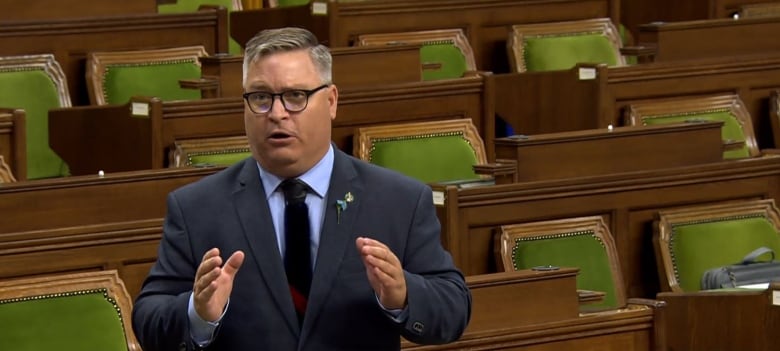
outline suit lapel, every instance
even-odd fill
[[[298,321],[286,281],[286,276],[278,248],[276,236],[265,192],[260,182],[259,175],[256,163],[252,158],[244,162],[244,166],[239,176],[237,187],[233,194],[236,210],[253,258],[274,301],[284,316],[288,325],[295,334],[299,333]]]
[[[357,180],[356,171],[346,155],[334,147],[335,153],[333,171],[327,196],[325,200],[325,214],[310,295],[302,332],[301,339],[305,340],[327,299],[347,250],[354,247],[353,226],[359,210],[360,199],[363,192],[362,183]],[[337,200],[344,200],[349,192],[352,196],[352,201],[346,203],[346,208],[339,214],[337,208]]]

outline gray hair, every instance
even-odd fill
[[[245,49],[243,65],[243,83],[246,84],[247,76],[250,65],[260,59],[281,52],[288,52],[298,50],[309,50],[309,55],[317,70],[323,84],[332,84],[332,57],[328,48],[318,42],[316,36],[306,29],[293,27],[285,27],[287,28],[269,29],[260,32],[247,42]]]

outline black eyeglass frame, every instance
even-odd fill
[[[255,91],[243,93],[242,95],[246,103],[251,111],[256,114],[265,114],[271,112],[277,96],[281,101],[282,105],[287,112],[299,112],[305,110],[307,107],[310,96],[319,91],[330,86],[332,84],[324,84],[313,89],[308,90],[302,89],[294,89],[283,91],[279,93],[274,93],[263,91]],[[256,112],[249,100],[249,97],[258,94],[266,94],[271,96],[271,100],[268,111],[263,112]],[[293,93],[294,92],[304,93],[306,98],[302,108],[296,110],[288,108],[286,100],[284,98],[285,94]]]

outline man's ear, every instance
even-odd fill
[[[329,88],[329,94],[328,98],[330,115],[331,120],[334,120],[336,117],[338,97],[338,89],[336,85],[332,84]]]

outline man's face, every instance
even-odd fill
[[[335,86],[331,85],[310,95],[305,109],[298,112],[290,112],[286,110],[279,96],[275,97],[270,112],[258,114],[253,112],[245,102],[244,108],[245,128],[254,157],[264,169],[282,178],[296,177],[313,167],[327,152],[331,139],[331,122],[335,118],[338,92]],[[260,91],[270,93],[280,93],[291,90],[311,90],[323,85],[315,66],[310,57],[307,49],[277,53],[262,58],[249,65],[244,90],[250,92]]]

